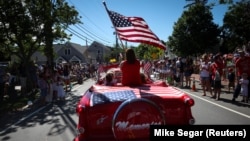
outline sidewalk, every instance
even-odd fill
[[[192,81],[194,77],[195,79],[195,81],[200,81],[200,75],[198,74],[192,74],[191,77]],[[228,80],[223,80],[225,81],[221,81],[222,86],[224,86],[223,89],[227,89],[228,91]],[[231,90],[232,90],[232,89],[231,88]]]
[[[37,97],[33,99],[28,99],[26,96],[27,100],[28,101],[18,101],[18,99],[12,103],[12,105],[13,107],[9,109],[0,109],[0,125],[4,125],[5,124],[4,122],[8,120],[14,123],[16,120],[14,119],[21,119],[22,117],[23,116],[32,112],[33,111],[38,109],[42,107],[39,105],[38,98],[40,97]],[[30,92],[25,95],[27,96],[33,95],[37,95],[37,93],[39,93],[39,89],[37,89],[38,91],[30,91]],[[20,86],[16,86],[15,88],[19,93],[18,95],[20,95],[20,90]],[[77,84],[79,84],[75,81],[74,81],[72,82],[71,82],[74,87]],[[9,103],[6,103],[6,106],[9,106]],[[23,106],[22,102],[23,103],[26,104]],[[15,104],[17,103],[21,103],[22,104]],[[11,102],[13,101],[8,101]],[[1,126],[0,129],[1,131]],[[24,97],[23,99],[25,99]],[[2,106],[4,106],[3,104]],[[16,106],[13,106],[14,105]]]
[[[194,78],[196,82],[200,82],[200,75],[198,74],[192,74],[191,77],[192,82]],[[229,90],[228,89],[228,80],[224,80],[226,81],[221,81],[221,83],[223,87],[223,89]],[[159,75],[158,77],[159,74],[155,73],[157,74],[152,74],[151,77],[154,81],[155,80],[159,79]],[[232,92],[232,89],[231,90]]]

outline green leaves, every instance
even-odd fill
[[[220,33],[220,31],[217,25],[213,23],[213,17],[209,7],[205,7],[207,6],[201,4],[197,4],[189,8],[188,10],[184,11],[182,15],[175,24],[174,26],[174,30],[167,43],[168,46],[176,55],[181,56],[195,55],[204,52],[213,50],[213,48],[217,43],[218,45],[218,39],[217,39]]]
[[[223,20],[224,24],[223,26],[223,30],[225,38],[225,42],[226,46],[230,47],[230,50],[233,51],[236,46],[242,45],[248,41],[250,40],[250,27],[249,29],[250,23],[250,2],[248,1],[244,1],[238,2],[230,6],[228,11],[226,13]]]
[[[63,0],[12,0],[8,1],[1,1],[0,4],[0,41],[2,41],[0,44],[2,50],[7,54],[13,55],[14,54],[20,57],[20,61],[26,58],[30,58],[32,54],[40,48],[42,44],[44,44],[46,40],[51,42],[48,48],[53,51],[52,47],[52,43],[58,40],[67,39],[68,37],[66,33],[65,34],[65,29],[70,25],[78,23],[81,23],[78,17],[78,12],[74,8],[70,6]]]

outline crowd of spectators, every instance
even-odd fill
[[[222,84],[222,80],[227,82],[228,92],[231,92],[231,87],[233,95],[232,100],[234,102],[240,93],[244,93],[244,97],[243,102],[247,102],[250,94],[249,94],[250,68],[250,57],[249,53],[250,47],[250,42],[247,46],[240,48],[236,48],[235,52],[227,54],[215,53],[206,53],[195,57],[191,56],[171,58],[165,57],[164,59],[155,61],[148,61],[151,65],[150,74],[147,72],[143,72],[143,66],[146,62],[141,61],[141,63],[135,58],[135,54],[133,50],[127,50],[126,59],[120,63],[120,67],[123,73],[122,85],[128,85],[136,80],[140,80],[135,84],[141,84],[141,77],[141,73],[147,74],[146,77],[154,76],[155,79],[167,81],[168,85],[178,86],[176,87],[191,89],[194,78],[191,78],[192,74],[196,73],[200,76],[199,79],[203,92],[203,96],[206,96],[208,91],[212,97],[219,101],[221,93]],[[1,71],[0,87],[1,93],[0,100],[1,102],[6,94],[9,99],[17,99],[17,93],[14,86],[21,85],[21,96],[25,96],[28,91],[28,86],[32,90],[40,90],[40,96],[41,103],[51,102],[54,100],[64,100],[66,93],[72,89],[72,80],[82,83],[83,78],[92,78],[97,76],[98,64],[64,63],[58,64],[52,69],[46,65],[38,65],[32,62],[27,68],[28,73],[24,71],[25,65],[22,62],[20,63],[13,64],[7,72]],[[135,63],[138,64],[132,69],[125,69]],[[139,70],[137,74],[135,76],[135,70]],[[133,75],[133,77],[129,76]]]
[[[227,87],[229,93],[232,92],[233,96],[232,101],[234,102],[238,95],[244,93],[248,95],[240,101],[244,102],[248,102],[249,96],[249,82],[243,83],[242,76],[244,75],[247,80],[250,81],[250,41],[247,46],[237,47],[234,52],[226,54],[221,54],[220,52],[214,53],[205,53],[199,56],[194,57],[190,56],[184,57],[178,57],[171,59],[167,57],[162,60],[152,61],[152,67],[151,74],[157,79],[166,80],[169,85],[173,85],[177,86],[181,88],[191,88],[193,78],[191,78],[192,74],[197,74],[200,76],[199,79],[203,92],[203,96],[206,96],[208,91],[213,99],[214,98],[219,101],[221,93],[221,89]],[[223,80],[228,85],[221,85]]]
[[[25,97],[28,93],[39,92],[40,98],[40,102],[42,105],[55,100],[65,100],[65,94],[71,90],[72,86],[72,81],[77,82],[82,82],[84,78],[90,78],[95,76],[96,69],[95,65],[88,64],[72,63],[63,63],[57,64],[53,69],[46,64],[38,65],[32,62],[26,68],[22,62],[20,63],[15,63],[3,69],[0,69],[0,83],[1,81],[0,90],[1,90],[0,95],[0,102],[6,99],[11,101],[16,100],[21,97]],[[24,71],[27,70],[27,72]]]

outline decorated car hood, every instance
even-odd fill
[[[184,92],[180,91],[173,87],[165,87],[159,86],[145,85],[136,87],[118,86],[109,86],[97,85],[93,85],[90,89],[90,90],[95,96],[91,97],[92,100],[94,98],[92,97],[96,97],[103,100],[106,98],[108,98],[110,102],[114,101],[118,101],[125,100],[133,98],[139,98],[153,96],[159,96],[162,98],[178,98],[184,94],[186,94]]]
[[[79,102],[76,110],[79,116],[78,130],[81,132],[76,139],[87,139],[95,141],[96,140],[106,140],[110,141],[115,140],[130,140],[149,139],[149,129],[150,125],[189,125],[194,123],[194,117],[193,119],[191,108],[194,104],[194,100],[184,92],[171,86],[161,85],[159,84],[165,84],[160,82],[156,84],[147,84],[135,87],[123,86],[108,86],[96,84],[91,87],[83,96]]]
[[[133,90],[117,90],[119,91],[104,92],[101,94],[102,93],[93,92],[92,96],[91,94],[90,102],[90,106],[94,106],[98,104],[101,104],[113,102],[119,102],[127,100],[131,100],[136,98],[136,96]]]

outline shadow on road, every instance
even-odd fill
[[[28,128],[35,127],[38,125],[43,125],[45,124],[50,125],[51,128],[49,129],[48,136],[56,136],[64,133],[66,129],[69,129],[73,136],[76,136],[76,130],[77,122],[79,122],[74,120],[70,117],[73,115],[76,115],[75,109],[77,104],[81,97],[82,96],[78,96],[68,93],[66,99],[67,100],[53,102],[41,107],[36,103],[29,107],[23,111],[18,113],[9,113],[1,119],[0,124],[0,135],[3,141],[4,140],[11,140],[11,138],[10,134],[15,133],[13,132],[18,132],[19,128],[23,129]]]

